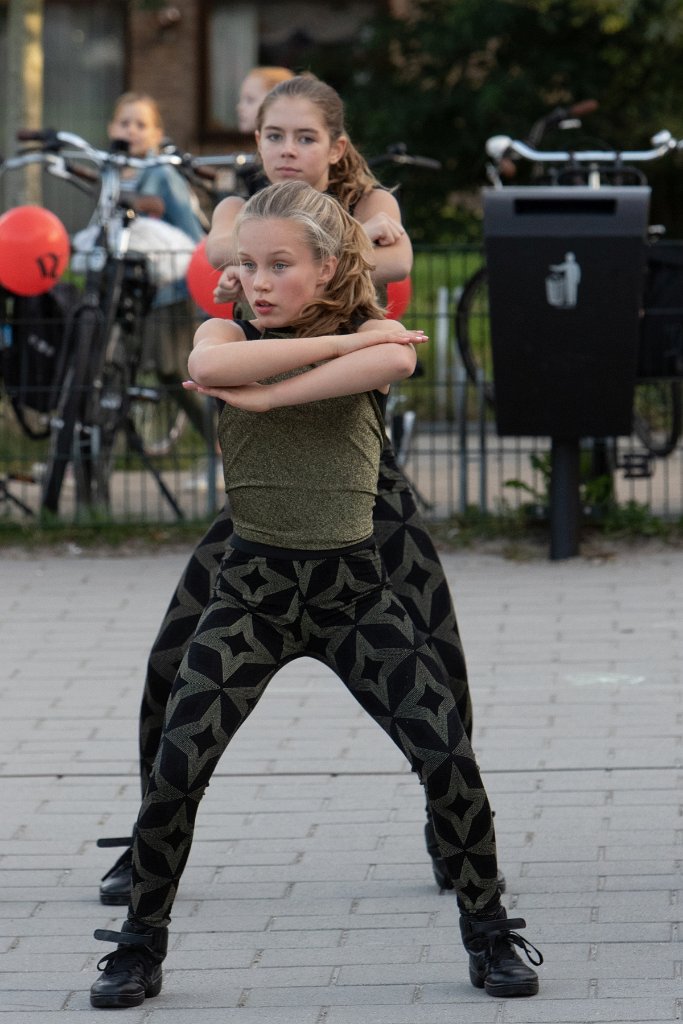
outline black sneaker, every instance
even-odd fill
[[[141,1005],[145,999],[156,996],[160,993],[162,985],[162,970],[161,965],[167,950],[168,932],[166,928],[150,929],[141,933],[133,930],[136,926],[130,922],[126,922],[121,933],[96,929],[95,938],[119,943],[116,949],[102,957],[97,966],[102,973],[90,989],[90,1004],[96,1008],[128,1008]]]
[[[543,957],[539,950],[512,929],[527,927],[523,919],[508,919],[504,908],[499,905],[492,913],[482,917],[463,913],[460,918],[460,927],[464,945],[469,955],[469,973],[472,984],[478,988],[484,988],[489,995],[500,997],[519,997],[536,995],[539,989],[538,975],[521,960],[514,947],[522,949],[531,963],[539,967],[543,962]]]
[[[437,886],[442,890],[454,890],[454,884],[449,874],[439,848],[431,818],[429,814],[425,826],[425,839],[427,851],[432,861],[432,869]],[[501,894],[506,891],[506,880],[500,869],[497,874],[498,889]]]
[[[127,848],[103,877],[100,884],[99,893],[101,903],[105,905],[127,906],[130,902],[132,861],[132,837],[101,839],[97,841],[97,847],[115,847],[126,846]]]

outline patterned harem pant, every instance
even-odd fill
[[[447,684],[453,693],[467,737],[472,737],[472,710],[465,660],[450,592],[439,558],[407,482],[395,465],[383,461],[380,467],[379,490],[373,514],[374,537],[392,586],[418,630],[424,634],[443,667]],[[197,545],[173,595],[149,656],[140,716],[140,763],[143,796],[160,739],[166,706],[177,670],[202,613],[210,598],[217,570],[233,529],[229,511],[223,510]]]
[[[445,684],[443,669],[393,590],[375,545],[351,553],[303,560],[243,553],[228,546],[217,575],[214,594],[204,610],[182,662],[168,702],[165,725],[135,831],[130,919],[152,927],[167,926],[180,878],[190,850],[198,806],[219,759],[237,730],[248,718],[277,669],[298,656],[311,656],[330,666],[361,705],[400,748],[424,785],[439,846],[463,909],[476,912],[497,898],[497,867],[492,814],[482,780],[451,689]]]

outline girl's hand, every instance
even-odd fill
[[[376,245],[385,246],[392,245],[403,237],[406,233],[401,223],[383,211],[376,214],[362,223],[362,227],[368,235],[372,243]]]
[[[369,347],[387,343],[418,345],[429,341],[428,336],[421,330],[406,330],[396,323],[388,320],[385,327],[378,320],[377,325],[354,334],[334,336],[336,347],[336,356],[340,356]]]
[[[230,265],[223,270],[219,278],[213,293],[215,303],[233,302],[243,297],[238,267]]]
[[[272,407],[270,400],[270,386],[256,383],[231,387],[203,387],[190,380],[185,380],[182,386],[187,390],[191,390],[220,400],[236,408],[255,413],[269,412]]]

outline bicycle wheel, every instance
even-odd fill
[[[466,372],[471,382],[476,385],[481,381],[484,396],[489,405],[494,403],[493,364],[489,312],[488,279],[486,266],[479,269],[466,283],[457,305],[455,316],[455,331],[457,343]]]
[[[134,387],[131,390],[131,416],[136,432],[140,438],[145,454],[151,457],[160,457],[170,453],[185,430],[187,423],[187,417],[174,396],[160,381],[155,371],[151,368],[137,373]]]
[[[679,380],[649,380],[637,384],[635,388],[633,423],[635,434],[650,453],[657,457],[664,458],[673,452],[681,436],[683,409],[682,395],[683,387]]]
[[[83,413],[84,399],[88,389],[88,376],[90,365],[90,355],[98,328],[98,319],[95,311],[87,307],[82,307],[76,313],[71,327],[74,342],[71,356],[60,393],[56,413],[51,421],[50,438],[41,496],[41,508],[55,515],[58,511],[60,497],[67,465],[76,459],[75,447],[78,441]]]

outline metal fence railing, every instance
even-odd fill
[[[445,419],[423,412],[417,420],[415,434],[404,469],[420,498],[428,519],[439,520],[474,509],[484,514],[525,508],[532,517],[548,514],[551,439],[540,437],[499,437],[481,389],[462,381],[453,385],[454,402],[459,409],[476,408],[476,416],[459,414],[452,419]],[[636,436],[613,439],[586,439],[581,442],[581,497],[586,513],[598,512],[608,498],[619,505],[636,504],[665,520],[679,520],[683,515],[683,443],[671,455],[663,459],[652,458]],[[422,391],[417,406],[427,410],[439,404],[433,391],[443,389],[441,384],[429,394],[417,383],[402,386],[401,392]],[[406,394],[406,407],[413,402]]]
[[[455,342],[455,308],[464,283],[483,261],[480,249],[465,247],[418,251],[412,282],[412,301],[401,317],[406,324],[425,328],[432,340],[419,353],[423,374],[392,390],[389,421],[407,411],[415,412],[415,431],[406,456],[405,471],[416,490],[428,520],[442,520],[471,508],[486,512],[524,508],[541,516],[548,497],[549,438],[497,437],[493,415],[481,387],[468,382]],[[167,450],[152,454],[146,463],[120,439],[112,466],[109,506],[97,509],[97,522],[166,524],[181,516],[188,520],[208,520],[222,501],[221,457],[187,421]],[[650,459],[636,436],[611,442],[582,441],[582,500],[587,507],[597,503],[606,486],[618,504],[635,503],[667,521],[683,518],[683,447],[680,443],[666,459]],[[6,389],[0,379],[0,526],[40,518],[41,487],[47,456],[47,439],[31,439],[20,426]],[[88,521],[88,509],[79,508],[72,470],[67,470],[60,500],[59,517],[67,522]],[[174,498],[176,508],[165,498],[159,479]],[[188,317],[187,331],[194,329]]]
[[[429,387],[418,382],[402,386],[398,397],[405,399],[405,408],[420,408],[404,469],[416,491],[427,520],[441,520],[473,508],[485,514],[527,508],[531,516],[543,515],[548,498],[549,438],[499,438],[476,388],[462,381],[453,388],[469,405],[479,406],[482,416],[445,419],[434,415],[443,386]],[[609,473],[614,500],[619,504],[636,503],[665,521],[683,518],[683,444],[666,459],[647,460],[645,451],[634,436],[606,444],[587,440],[582,445],[584,505],[594,504],[595,481]],[[45,442],[30,441],[20,433],[6,395],[0,396],[0,526],[21,521],[28,522],[39,514],[42,476],[45,470]],[[187,425],[174,450],[153,460],[185,520],[207,520],[222,501],[223,484],[220,457]],[[180,518],[160,489],[155,478],[134,453],[120,447],[112,474],[109,508],[97,512],[98,522],[137,523],[168,523]],[[78,507],[73,472],[67,471],[60,501],[60,518],[68,522],[88,521],[87,510]],[[650,468],[647,476],[633,475],[632,463]]]

